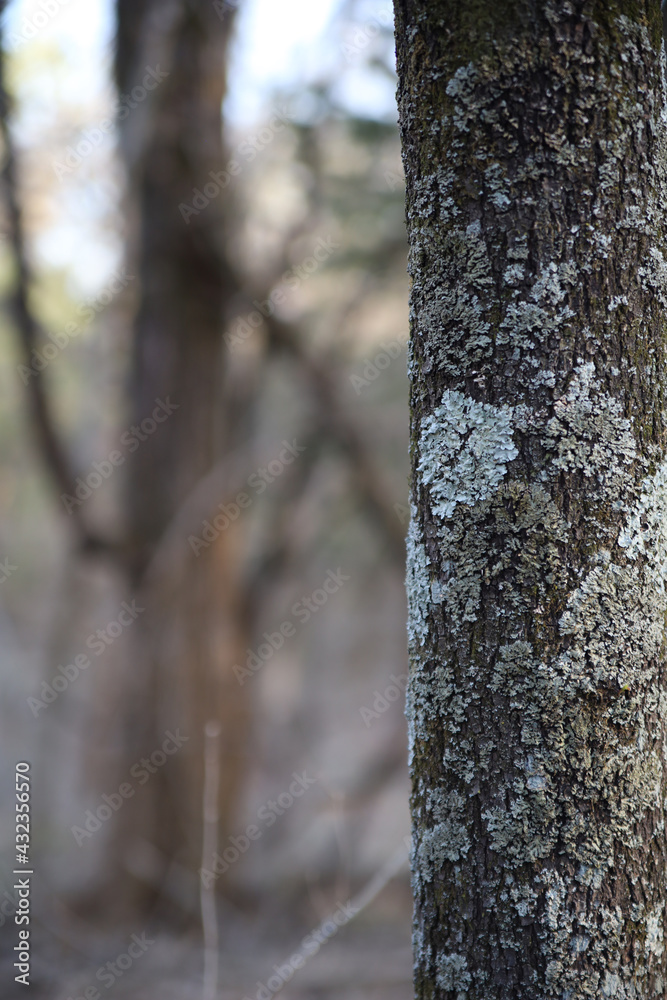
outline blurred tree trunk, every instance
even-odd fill
[[[664,997],[667,977],[664,925],[667,890],[665,819],[665,640],[667,541],[666,383],[665,130],[659,4],[593,0],[462,4],[443,0],[396,0],[399,97],[411,251],[413,512],[408,555],[411,663],[409,707],[413,788],[416,996],[426,998]]]
[[[238,584],[239,525],[234,525],[195,558],[182,538],[188,556],[178,565],[164,564],[158,577],[147,570],[184,500],[229,448],[230,436],[223,404],[222,322],[224,305],[236,289],[225,260],[228,208],[227,193],[212,178],[226,163],[220,109],[225,92],[228,46],[233,19],[231,9],[218,14],[209,0],[118,0],[117,81],[120,94],[129,98],[129,113],[120,112],[122,149],[128,170],[132,250],[141,285],[134,330],[129,427],[138,425],[140,443],[130,460],[127,505],[131,574],[140,605],[147,607],[135,630],[136,680],[125,736],[129,764],[160,747],[166,730],[178,724],[189,741],[122,811],[116,847],[118,866],[135,871],[141,843],[157,847],[166,861],[176,860],[194,873],[200,864],[203,728],[208,718],[223,722],[220,800],[222,835],[227,831],[240,780],[247,716],[232,668],[245,647]],[[194,189],[209,191],[212,197],[195,200]],[[211,497],[211,509],[225,497]]]

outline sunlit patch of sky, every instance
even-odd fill
[[[391,27],[391,0],[270,0],[240,0],[229,75],[229,91],[225,106],[225,118],[236,131],[250,128],[266,115],[276,92],[296,94],[296,108],[309,85],[333,80],[332,97],[343,108],[360,116],[395,118],[394,85],[388,74],[367,67],[367,56],[377,50],[379,29]],[[111,79],[115,5],[113,0],[11,0],[6,11],[5,34],[8,50],[16,52],[41,43],[60,51],[66,60],[67,72],[58,74],[57,88],[49,79],[48,61],[25,83],[16,139],[38,145],[40,132],[58,117],[59,101],[71,105],[99,98],[100,105],[114,103]],[[51,265],[71,267],[82,284],[93,290],[118,260],[119,249],[110,247],[107,234],[95,234],[95,212],[101,201],[81,190],[81,202],[90,213],[91,232],[82,239],[82,215],[67,211],[65,198],[60,220],[40,239],[39,254]]]
[[[114,6],[111,0],[11,0],[7,8],[5,26],[6,42],[10,51],[16,51],[26,46],[40,42],[57,46],[67,60],[70,71],[63,83],[62,98],[73,102],[80,95],[103,90],[109,85],[110,60],[108,56],[114,33],[113,14]]]
[[[317,82],[334,78],[333,97],[344,108],[358,115],[390,117],[395,115],[394,86],[389,78],[364,66],[364,58],[375,44],[380,29],[391,27],[393,16],[390,0],[352,4],[343,0],[285,0],[279,4],[272,0],[246,0],[239,5],[236,43],[233,53],[230,77],[230,91],[225,110],[229,121],[237,127],[256,120],[265,108],[271,94],[278,90],[296,93]]]
[[[234,125],[242,125],[259,117],[268,96],[276,87],[293,89],[305,81],[315,79],[331,59],[326,40],[326,33],[341,0],[288,0],[278,3],[267,0],[245,0],[239,5],[236,28],[237,36],[230,69],[228,98],[225,111]]]
[[[340,81],[340,98],[359,114],[385,114],[393,105],[392,85],[383,86],[377,77],[354,65],[377,35],[378,26],[391,26],[392,13],[390,0],[358,3],[351,14],[352,5],[344,0],[281,0],[242,0],[238,4],[236,36],[229,79],[229,94],[225,112],[235,126],[253,124],[263,113],[270,95],[276,90],[296,89],[342,69],[349,70]],[[56,44],[66,56],[70,69],[63,96],[69,99],[108,86],[114,30],[114,0],[10,0],[6,16],[6,30],[10,49],[41,39]],[[347,25],[335,24],[335,14],[349,11]]]

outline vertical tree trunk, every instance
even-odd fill
[[[146,587],[145,573],[164,535],[189,494],[229,449],[230,437],[222,393],[223,373],[222,326],[225,305],[237,290],[224,253],[229,213],[228,191],[212,179],[227,164],[221,119],[233,11],[219,15],[210,0],[118,0],[117,80],[120,92],[137,102],[122,123],[122,147],[128,172],[130,206],[135,220],[136,264],[141,287],[133,338],[133,359],[128,426],[141,426],[162,400],[170,414],[145,434],[128,463],[127,507],[131,578],[146,611],[133,632],[137,662],[133,664],[135,690],[129,695],[124,738],[128,764],[160,748],[166,728],[179,725],[188,742],[120,814],[116,851],[119,867],[132,868],[141,842],[157,847],[166,862],[175,860],[194,874],[200,864],[203,733],[208,718],[223,722],[220,801],[222,834],[229,832],[230,816],[239,786],[247,721],[245,701],[232,669],[246,647],[238,578],[240,525],[233,525],[195,558],[183,533],[181,548],[188,554]],[[140,90],[147,81],[159,80],[142,99]],[[226,497],[210,497],[211,510]]]
[[[667,895],[665,816],[665,638],[667,546],[666,377],[665,130],[659,3],[623,0],[474,0],[396,0],[399,95],[413,283],[411,369],[413,500],[408,573],[411,659],[409,706],[413,787],[416,997],[421,998],[662,998],[667,984],[664,924]]]

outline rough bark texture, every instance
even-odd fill
[[[400,116],[407,181],[407,214],[411,248],[413,516],[409,536],[410,674],[409,707],[413,785],[416,996],[420,998],[663,998],[667,984],[664,925],[667,890],[665,819],[665,641],[667,542],[666,328],[664,61],[657,1],[396,0]]]

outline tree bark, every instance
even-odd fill
[[[665,820],[665,640],[667,544],[666,378],[665,139],[662,27],[658,2],[490,0],[396,0],[400,119],[407,186],[411,292],[412,519],[409,535],[408,576],[411,669],[408,701],[413,789],[416,996],[420,998],[506,998],[663,997],[667,982],[664,923],[667,888]]]

